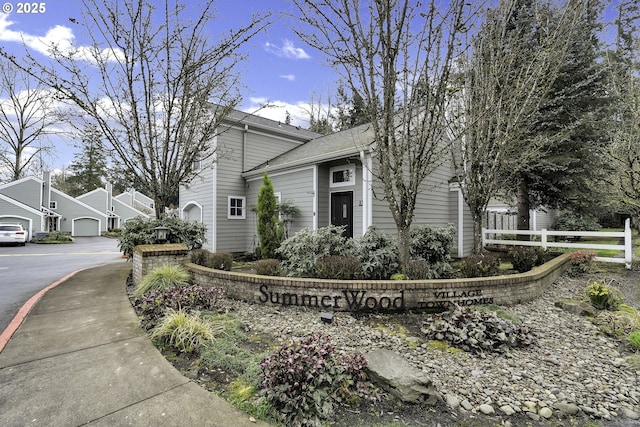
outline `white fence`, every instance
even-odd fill
[[[556,247],[561,248],[600,249],[624,251],[624,258],[616,257],[595,257],[596,261],[620,263],[624,263],[627,269],[630,269],[632,264],[632,234],[630,226],[630,219],[626,219],[624,231],[610,232],[570,231],[557,231],[544,229],[539,231],[523,230],[509,230],[489,229],[483,228],[482,233],[483,247],[489,244],[528,246],[539,246],[544,249]],[[549,241],[548,236],[579,237],[617,237],[625,240],[623,244],[606,244],[588,243]],[[495,238],[489,238],[490,235],[503,235],[501,234],[539,236],[539,240],[526,241],[514,240],[499,240]]]

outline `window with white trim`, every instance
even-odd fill
[[[330,169],[330,187],[335,187],[350,186],[355,185],[355,165],[346,165],[344,166],[334,167]]]
[[[228,196],[228,219],[246,219],[246,198],[244,197]]]
[[[57,210],[57,201],[50,201],[49,204],[49,209],[55,210],[56,208]]]

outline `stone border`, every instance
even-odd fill
[[[511,305],[533,300],[542,294],[569,266],[570,253],[565,253],[544,264],[524,273],[483,278],[431,280],[350,280],[346,281],[266,276],[209,269],[186,261],[185,266],[191,273],[195,283],[204,286],[216,286],[222,288],[228,297],[258,304],[305,306],[325,311],[388,311],[419,310],[442,311],[456,304],[461,306],[484,305]]]

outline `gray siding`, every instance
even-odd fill
[[[245,202],[245,219],[228,219],[228,204],[229,196],[236,197],[246,197],[246,187],[245,182],[241,175],[243,158],[242,153],[242,132],[236,129],[232,129],[218,137],[218,149],[219,155],[217,163],[217,185],[216,210],[217,219],[216,240],[216,251],[221,252],[243,252],[247,250],[245,244],[247,237],[251,231],[248,225],[250,215]]]
[[[63,216],[60,220],[60,231],[74,233],[73,224],[75,219],[79,218],[84,219],[93,219],[99,221],[100,225],[100,231],[107,231],[107,218],[105,214],[92,208],[89,206],[57,190],[52,189],[51,194],[51,200],[57,202],[57,209],[54,211]],[[100,235],[96,228],[95,235]]]
[[[215,169],[216,165],[211,165],[201,170],[198,176],[191,181],[188,185],[182,185],[180,188],[180,205],[184,207],[193,202],[200,203],[202,210],[202,222],[208,227],[205,236],[206,241],[202,247],[211,251],[215,250],[215,242],[213,234],[214,230],[213,223],[215,206],[214,201]]]
[[[280,154],[290,150],[300,145],[300,143],[279,137],[260,131],[256,131],[249,127],[249,131],[245,135],[244,161],[243,172],[252,169],[268,160],[273,158]]]
[[[275,193],[280,193],[281,201],[289,201],[300,210],[300,215],[293,217],[289,232],[290,237],[302,228],[313,228],[313,200],[314,196],[313,181],[313,172],[314,166],[275,173],[273,176],[269,176],[273,184]],[[247,181],[247,204],[250,209],[256,208],[259,190],[262,185],[262,178],[258,178]],[[258,245],[257,228],[257,215],[250,211],[248,214],[248,225],[250,233],[247,236],[247,246],[248,250],[253,250]]]
[[[108,203],[107,201],[108,195],[105,189],[97,189],[95,190],[80,196],[77,199],[97,210],[101,212],[106,212],[108,208]]]
[[[40,211],[42,192],[42,184],[37,180],[30,178],[20,181],[16,181],[0,189],[0,193],[19,201],[24,204]]]

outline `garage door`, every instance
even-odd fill
[[[73,225],[73,236],[79,237],[96,236],[100,236],[99,222],[97,219],[87,218],[82,218],[78,219],[75,219]]]
[[[0,216],[0,223],[22,224],[23,228],[28,231],[30,232],[31,226],[30,222],[28,219],[9,216]],[[28,240],[29,240],[31,236],[28,236]]]

